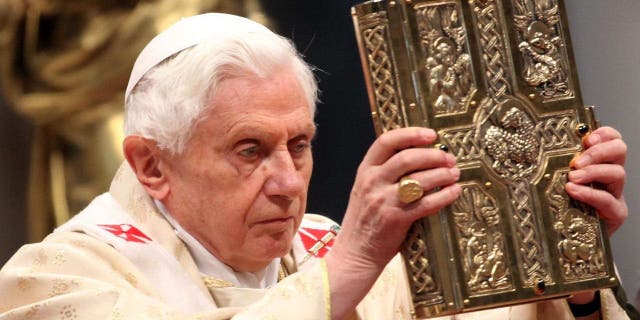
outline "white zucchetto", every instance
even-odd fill
[[[218,13],[206,13],[182,19],[153,38],[142,51],[137,58],[132,70],[125,93],[125,102],[132,90],[148,71],[166,59],[176,54],[205,40],[225,40],[239,34],[250,33],[273,33],[269,29],[262,25],[249,19],[228,14]]]

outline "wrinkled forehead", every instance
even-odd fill
[[[130,77],[125,93],[125,101],[138,82],[142,79],[147,72],[166,59],[186,49],[205,41],[216,41],[223,42],[240,34],[253,33],[272,33],[269,29],[260,24],[245,18],[228,14],[216,13],[207,13],[181,19],[181,20],[153,38],[142,51],[137,58],[132,71]]]

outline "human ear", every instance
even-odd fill
[[[123,152],[126,159],[141,184],[149,195],[158,200],[162,200],[168,195],[170,188],[166,174],[161,166],[163,159],[159,149],[154,141],[135,135],[125,137],[123,145]]]

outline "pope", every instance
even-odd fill
[[[0,319],[411,319],[410,297],[404,266],[397,252],[412,222],[438,212],[461,195],[455,157],[436,148],[415,147],[434,144],[436,133],[429,128],[405,128],[384,133],[372,144],[358,168],[342,227],[323,216],[304,214],[313,164],[311,143],[316,131],[314,119],[318,88],[312,72],[290,42],[257,23],[235,16],[211,13],[183,19],[154,38],[140,54],[133,69],[125,95],[125,138],[122,145],[126,159],[113,179],[111,189],[41,242],[23,246],[0,271]],[[626,148],[619,133],[610,127],[595,130],[585,141],[586,151],[576,159],[566,189],[571,196],[595,207],[613,234],[628,215],[623,194]],[[588,318],[627,319],[624,302],[618,302],[613,291],[608,289],[561,299],[446,317],[450,319],[573,319],[574,315]],[[413,188],[422,188],[410,198],[398,197],[402,177],[408,177]],[[569,304],[591,308],[588,314],[573,314]],[[602,190],[589,187],[593,183],[605,186]]]

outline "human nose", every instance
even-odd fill
[[[268,177],[265,186],[265,193],[270,196],[277,196],[289,199],[292,199],[304,191],[306,183],[301,173],[296,166],[289,152],[284,150],[280,150],[275,152],[269,160]]]

